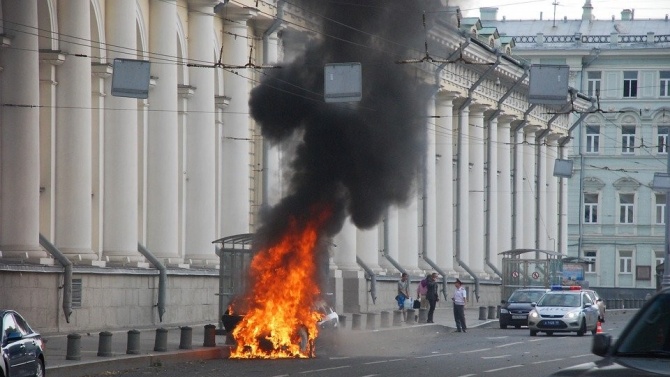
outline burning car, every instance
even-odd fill
[[[311,310],[318,313],[318,320],[315,322],[319,330],[333,331],[339,328],[339,316],[334,309],[323,300],[317,300]],[[314,358],[314,346],[313,341],[315,337],[309,337],[309,326],[303,325],[298,325],[291,337],[296,340],[298,346],[301,354],[307,355]],[[221,319],[224,328],[228,334],[233,334],[238,324],[243,320],[245,315],[238,309],[244,305],[236,304],[237,309],[232,311],[232,306],[223,314]],[[259,340],[260,348],[268,352],[272,352],[274,347],[270,342],[265,339]],[[228,339],[234,343],[233,337]]]

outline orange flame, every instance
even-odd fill
[[[314,342],[318,334],[317,322],[321,316],[313,306],[320,292],[317,282],[317,268],[315,246],[318,241],[320,229],[330,216],[330,210],[322,210],[305,224],[301,224],[294,219],[290,219],[287,231],[276,244],[258,252],[252,260],[249,273],[252,280],[252,289],[247,297],[249,309],[232,333],[237,345],[231,352],[230,358],[301,358],[314,357]]]

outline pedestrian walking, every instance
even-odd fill
[[[437,278],[437,273],[433,273],[426,278],[427,283],[427,287],[426,298],[429,304],[429,308],[427,316],[427,323],[434,323],[433,318],[434,311],[436,306],[436,304],[439,300]]]
[[[397,293],[396,300],[399,308],[403,313],[403,318],[406,322],[405,300],[409,299],[409,278],[407,273],[402,273],[401,278],[398,282],[397,287]]]
[[[467,332],[467,329],[464,312],[464,308],[468,300],[467,297],[467,292],[459,279],[456,279],[455,285],[455,289],[453,297],[452,296],[454,317],[456,325],[456,329],[455,332]]]
[[[429,305],[427,298],[426,300],[427,289],[428,291],[427,285],[427,281],[431,275],[427,274],[425,278],[421,280],[417,286],[416,292],[417,296],[416,296],[420,303],[419,309],[428,309]],[[418,321],[418,315],[415,315],[415,321]]]

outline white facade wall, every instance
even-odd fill
[[[55,262],[37,243],[40,232],[75,264],[75,275],[81,274],[85,301],[73,314],[75,328],[155,323],[154,297],[158,284],[145,257],[137,251],[139,242],[169,268],[194,268],[205,273],[170,274],[167,322],[185,321],[185,307],[198,307],[197,320],[212,318],[219,264],[212,241],[218,238],[253,231],[260,197],[276,203],[286,176],[284,160],[291,149],[284,146],[271,149],[267,159],[254,155],[253,122],[248,113],[249,92],[261,75],[251,70],[224,70],[213,63],[245,64],[251,48],[263,50],[256,25],[266,25],[276,11],[271,5],[248,1],[249,8],[216,1],[138,1],[130,0],[66,2],[2,0],[5,34],[15,34],[0,51],[0,86],[5,104],[1,120],[0,279],[16,280],[16,261],[37,267]],[[383,293],[391,291],[400,266],[416,278],[437,267],[446,279],[458,277],[480,290],[481,303],[497,304],[500,280],[485,258],[497,269],[502,268],[499,253],[513,247],[533,247],[537,243],[535,227],[529,233],[525,223],[538,217],[533,196],[536,166],[544,167],[548,160],[536,161],[535,149],[522,144],[523,130],[513,131],[527,109],[526,93],[511,87],[524,71],[519,67],[498,68],[503,85],[488,77],[475,87],[480,72],[454,63],[439,74],[442,86],[429,106],[425,192],[415,192],[407,206],[389,208],[384,222],[371,230],[359,231],[348,221],[335,239],[330,268],[340,309],[366,311],[376,309],[368,297],[369,286],[357,257],[379,274]],[[111,95],[112,63],[115,57],[150,60],[152,79],[147,101]],[[48,274],[37,277],[52,313],[61,297],[55,293],[59,278]],[[473,40],[469,54],[495,61],[495,53]],[[546,128],[546,108],[539,107],[527,115],[539,129]],[[543,194],[539,206],[544,212],[559,207],[557,195]],[[281,60],[281,38],[269,48],[269,61]],[[266,161],[273,170],[265,175],[272,187],[263,182],[256,161]],[[460,45],[461,37],[453,30],[445,32],[450,48]],[[128,291],[103,302],[105,286]],[[42,320],[46,327],[58,328],[63,324],[62,315]],[[40,44],[51,46],[52,54],[38,53]],[[559,136],[567,124],[558,120],[554,126]],[[508,91],[514,92],[502,105],[496,102]],[[72,36],[73,40],[58,39],[57,30]],[[147,271],[129,278],[127,270]],[[551,183],[541,184],[540,190],[554,189]],[[10,28],[12,21],[30,29]],[[30,30],[45,30],[38,39]],[[113,272],[90,271],[110,267]],[[425,72],[432,81],[436,72]],[[492,121],[488,115],[500,109]],[[266,189],[266,195],[251,194]]]

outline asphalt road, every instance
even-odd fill
[[[439,325],[368,332],[342,331],[321,336],[317,345],[317,357],[313,359],[269,360],[217,360],[189,362],[122,371],[109,370],[104,376],[142,377],[150,376],[165,377],[279,376],[311,376],[328,377],[357,376],[361,377],[382,376],[438,376],[469,377],[480,376],[513,377],[529,375],[544,376],[570,366],[599,359],[590,350],[592,337],[589,333],[582,337],[571,334],[547,336],[541,333],[536,337],[530,337],[527,328],[503,330],[495,327],[469,329],[468,333],[452,333],[450,329]],[[628,321],[631,315],[611,316],[603,326],[604,330],[616,337]]]

